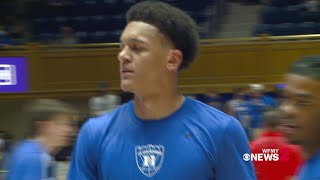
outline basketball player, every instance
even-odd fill
[[[286,132],[289,140],[293,143],[301,145],[305,155],[306,161],[299,175],[299,180],[303,180],[320,179],[320,141],[319,137],[320,133],[320,123],[319,119],[320,115],[320,56],[309,56],[303,58],[292,65],[290,70],[286,77],[287,85],[284,92],[285,94],[285,98],[283,103],[280,108],[286,121]]]
[[[200,102],[183,96],[179,93],[177,84],[179,71],[188,67],[195,58],[198,50],[199,41],[195,22],[184,12],[165,3],[144,1],[133,6],[127,13],[127,24],[120,38],[120,46],[121,50],[118,55],[120,65],[121,89],[135,94],[134,100],[121,106],[112,112],[90,120],[82,129],[76,143],[68,176],[69,180],[92,180],[96,179],[125,180],[131,179],[182,180],[208,179],[225,180],[250,180],[255,179],[252,163],[242,160],[243,154],[250,151],[246,136],[238,121],[222,112]]]
[[[70,140],[72,132],[73,134],[72,120],[76,112],[75,112],[74,108],[64,102],[51,99],[42,99],[34,101],[28,105],[25,118],[29,119],[32,123],[32,134],[30,138],[17,144],[9,158],[8,167],[9,166],[7,180],[47,180],[56,178],[54,160],[52,156],[60,150],[60,148],[68,144]]]

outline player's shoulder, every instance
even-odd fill
[[[197,100],[192,99],[188,99],[193,108],[191,109],[199,116],[199,120],[203,122],[204,123],[206,123],[214,125],[220,128],[226,128],[227,126],[237,124],[237,120],[231,116],[215,108]]]
[[[93,133],[97,133],[102,132],[109,128],[116,119],[119,118],[119,115],[123,114],[123,113],[128,111],[130,107],[130,103],[132,103],[133,102],[129,102],[119,106],[110,112],[108,112],[99,116],[89,118],[83,125],[80,132],[84,132],[92,134]]]
[[[28,162],[32,162],[37,161],[39,160],[41,155],[44,151],[39,143],[33,140],[25,140],[20,142],[19,142],[14,146],[13,150],[10,154],[12,160],[16,161],[20,161],[22,160]]]
[[[41,145],[37,141],[33,140],[24,140],[19,142],[15,145],[14,150],[15,152],[20,153],[40,153],[44,150],[41,149]]]

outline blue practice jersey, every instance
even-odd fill
[[[263,114],[266,110],[271,109],[276,107],[276,103],[275,102],[271,97],[267,96],[263,96],[259,99],[260,103],[255,102],[255,100],[254,99],[250,100],[251,107],[250,107],[252,111],[251,110],[251,115],[253,119],[252,118],[251,127],[254,128],[261,128],[263,124]]]
[[[318,152],[314,157],[306,161],[304,165],[301,170],[298,180],[316,180],[320,179],[320,152]]]
[[[11,154],[9,158],[8,167],[8,171],[7,180],[55,180],[55,167],[51,157],[44,149],[39,142],[32,140],[25,140],[17,145]]]
[[[104,180],[126,180],[130,179],[141,180],[145,179],[166,180],[206,180],[210,179],[221,180],[250,180],[255,179],[255,175],[252,164],[253,163],[243,160],[243,154],[250,153],[248,142],[245,134],[241,126],[237,120],[205,104],[187,97],[184,103],[176,112],[165,118],[158,120],[142,120],[135,115],[133,101],[121,106],[114,111],[105,115],[91,120],[85,124],[80,133],[72,156],[72,160],[68,175],[68,180],[93,180],[97,179]]]

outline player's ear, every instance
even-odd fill
[[[167,64],[167,68],[169,71],[178,72],[183,59],[183,55],[181,51],[177,49],[172,49],[174,50],[170,50],[169,58]]]

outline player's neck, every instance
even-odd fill
[[[144,119],[149,120],[153,120],[160,119],[166,117],[176,111],[176,110],[180,108],[184,101],[184,96],[174,91],[171,91],[171,92],[164,93],[166,92],[156,93],[151,95],[145,96],[135,96],[134,101],[135,112],[138,117]]]

